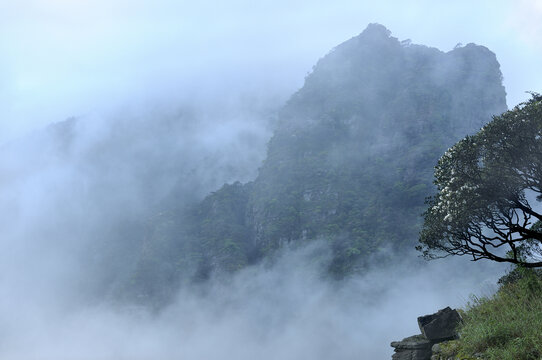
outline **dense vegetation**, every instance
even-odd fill
[[[140,297],[166,297],[180,282],[204,279],[217,272],[231,272],[269,256],[283,245],[322,239],[330,244],[334,256],[328,267],[331,274],[338,278],[363,269],[374,256],[388,257],[414,247],[420,227],[425,198],[433,192],[432,177],[433,167],[440,155],[457,140],[479,128],[490,116],[506,110],[504,89],[496,56],[486,48],[472,44],[444,53],[436,49],[398,41],[382,25],[372,24],[361,34],[338,46],[318,62],[300,90],[292,96],[280,112],[276,129],[268,145],[267,156],[255,180],[246,184],[237,183],[226,185],[194,206],[178,208],[172,207],[154,217],[128,291]]]

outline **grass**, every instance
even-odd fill
[[[460,339],[444,347],[445,351],[453,354],[459,359],[471,359],[475,353],[484,359],[507,360],[537,360],[542,359],[542,277],[535,271],[524,269],[516,269],[514,276],[509,276],[501,286],[498,292],[493,297],[473,297],[462,314],[464,323],[459,328]]]

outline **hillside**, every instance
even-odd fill
[[[302,88],[294,94],[281,110],[276,128],[267,148],[267,156],[253,182],[228,184],[210,194],[198,205],[187,207],[170,207],[152,219],[128,292],[144,299],[167,298],[180,282],[206,279],[214,273],[231,272],[267,257],[282,246],[321,239],[329,243],[333,253],[329,273],[338,278],[365,268],[371,258],[389,259],[412,248],[416,241],[426,197],[433,193],[432,178],[434,165],[441,154],[461,137],[478,129],[494,115],[506,110],[505,95],[498,63],[494,54],[485,47],[471,44],[446,52],[393,38],[384,26],[372,23],[359,35],[341,44],[317,62]]]

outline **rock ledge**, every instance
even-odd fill
[[[422,316],[418,318],[418,325],[422,334],[411,336],[399,341],[392,342],[391,346],[396,350],[392,357],[393,360],[431,360],[433,353],[432,349],[438,350],[438,346],[434,346],[441,342],[457,338],[456,329],[461,320],[459,313],[449,307],[447,307],[433,314]]]

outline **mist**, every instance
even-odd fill
[[[283,252],[272,264],[264,264],[243,270],[225,282],[215,279],[205,285],[182,289],[173,303],[157,314],[143,308],[100,305],[82,307],[43,301],[43,293],[39,294],[39,301],[34,297],[3,296],[3,307],[11,310],[2,314],[3,327],[2,356],[6,358],[45,359],[229,359],[295,359],[301,357],[320,359],[382,359],[391,357],[390,341],[416,332],[416,316],[446,306],[464,305],[474,285],[489,295],[495,288],[495,268],[469,266],[464,260],[434,264],[420,273],[418,267],[408,262],[398,264],[394,269],[379,269],[341,283],[329,282],[322,278],[322,269],[308,261],[316,254],[326,253],[325,244],[317,243],[309,246]],[[65,291],[57,292],[57,296],[66,296]]]
[[[196,97],[211,99],[247,95],[284,100],[303,84],[303,79],[317,60],[343,41],[359,33],[368,23],[377,22],[386,25],[397,37],[448,51],[459,43],[479,43],[496,52],[502,67],[509,105],[529,98],[525,91],[540,91],[541,77],[535,70],[542,61],[542,49],[538,40],[542,35],[542,11],[539,1],[457,1],[446,4],[423,0],[401,2],[338,1],[332,4],[322,1],[262,1],[257,4],[240,0],[223,3],[210,1],[194,2],[162,0],[157,2],[140,1],[109,1],[24,0],[0,3],[0,111],[0,142],[72,116],[104,115],[123,107],[144,109],[155,106],[166,106]]]
[[[180,285],[169,303],[156,308],[119,300],[117,294],[121,286],[129,281],[149,234],[152,218],[170,210],[193,206],[226,183],[253,181],[262,163],[281,108],[290,96],[299,89],[314,64],[338,44],[358,34],[371,22],[382,22],[398,37],[449,51],[459,42],[484,44],[496,53],[501,65],[510,106],[526,98],[525,90],[541,91],[542,75],[533,71],[542,61],[542,49],[538,40],[542,34],[542,9],[537,2],[456,2],[444,5],[426,1],[372,3],[341,1],[332,6],[323,2],[187,2],[31,0],[0,3],[0,204],[0,358],[13,359],[385,359],[391,356],[390,342],[418,332],[415,318],[447,306],[464,307],[472,293],[490,294],[506,267],[451,258],[426,264],[415,252],[396,255],[392,248],[384,250],[403,260],[386,269],[374,263],[370,270],[336,282],[324,274],[332,255],[326,240],[282,249],[271,259],[245,267],[232,275],[214,274],[207,282]],[[389,146],[374,138],[374,153]]]
[[[389,342],[416,333],[416,317],[447,306],[463,306],[471,294],[482,290],[491,293],[503,267],[471,263],[465,259],[431,263],[428,268],[415,254],[404,254],[404,261],[389,269],[376,267],[371,271],[337,283],[324,275],[331,253],[325,241],[284,249],[272,259],[239,271],[231,277],[217,276],[206,283],[181,287],[172,302],[159,310],[120,302],[109,296],[116,283],[124,281],[143,240],[133,234],[147,231],[137,221],[153,215],[155,210],[197,201],[226,182],[252,179],[265,154],[265,145],[274,119],[270,114],[273,104],[244,110],[237,103],[232,109],[222,105],[220,113],[196,107],[172,112],[150,113],[110,119],[72,119],[31,135],[29,139],[3,146],[1,161],[2,174],[1,183],[2,245],[0,277],[1,358],[18,359],[289,359],[309,357],[316,359],[388,359],[392,352]],[[168,202],[172,192],[177,203]]]

